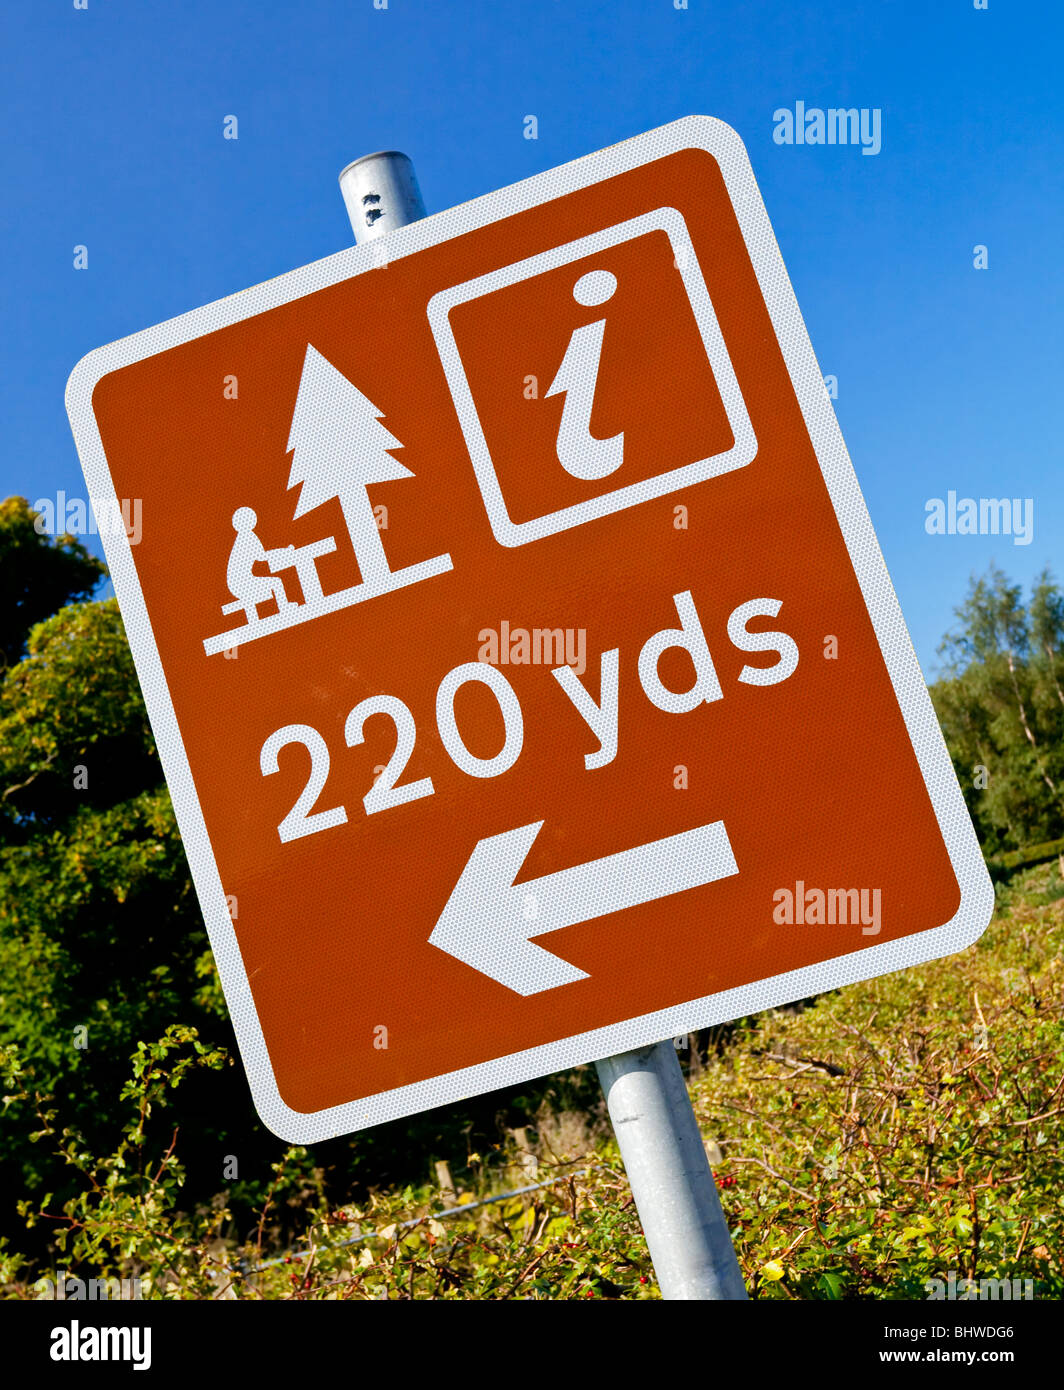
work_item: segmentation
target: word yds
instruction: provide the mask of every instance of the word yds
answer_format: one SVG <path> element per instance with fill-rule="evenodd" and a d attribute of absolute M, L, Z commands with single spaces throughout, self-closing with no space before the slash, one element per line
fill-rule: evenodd
<path fill-rule="evenodd" d="M 440 680 L 435 699 L 437 734 L 450 761 L 467 776 L 483 779 L 498 777 L 515 766 L 524 745 L 525 723 L 521 703 L 512 685 L 497 667 L 478 661 L 455 666 Z M 659 630 L 646 641 L 638 656 L 638 677 L 644 694 L 658 710 L 682 715 L 723 698 L 721 682 L 690 591 L 672 595 L 681 626 Z M 411 708 L 393 694 L 369 696 L 349 711 L 343 726 L 347 747 L 359 746 L 364 741 L 364 727 L 371 716 L 385 714 L 396 726 L 396 744 L 392 757 L 362 799 L 367 816 L 435 794 L 431 776 L 407 783 L 400 782 L 417 741 L 418 731 Z M 273 731 L 261 747 L 260 769 L 264 777 L 279 773 L 279 752 L 289 744 L 302 744 L 311 756 L 310 776 L 301 794 L 276 829 L 283 844 L 348 823 L 346 805 L 311 811 L 324 791 L 330 768 L 330 753 L 324 737 L 313 726 L 291 723 Z M 583 756 L 586 771 L 607 767 L 618 754 L 620 654 L 617 648 L 601 654 L 599 698 L 597 702 L 570 665 L 559 665 L 550 671 L 599 744 Z M 800 657 L 796 642 L 782 631 L 751 631 L 747 625 L 756 619 L 777 618 L 782 602 L 768 597 L 751 599 L 734 609 L 726 622 L 729 641 L 742 653 L 774 653 L 776 660 L 768 666 L 743 664 L 738 682 L 764 688 L 781 683 L 794 673 Z M 486 686 L 497 702 L 504 726 L 503 747 L 489 759 L 472 753 L 456 722 L 455 702 L 459 690 L 472 681 Z M 686 651 L 694 668 L 695 682 L 680 693 L 666 686 L 658 670 L 662 656 L 673 647 Z"/>

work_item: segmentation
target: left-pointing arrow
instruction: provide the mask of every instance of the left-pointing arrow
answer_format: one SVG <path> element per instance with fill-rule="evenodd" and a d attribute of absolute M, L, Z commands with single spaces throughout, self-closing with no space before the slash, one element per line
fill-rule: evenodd
<path fill-rule="evenodd" d="M 542 825 L 542 820 L 478 841 L 429 939 L 431 944 L 524 997 L 586 978 L 588 974 L 533 943 L 532 937 L 689 890 L 739 872 L 722 820 L 516 885 L 516 878 Z"/>

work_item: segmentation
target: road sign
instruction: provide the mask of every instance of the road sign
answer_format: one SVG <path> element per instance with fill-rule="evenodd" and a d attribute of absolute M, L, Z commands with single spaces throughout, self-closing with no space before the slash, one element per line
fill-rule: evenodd
<path fill-rule="evenodd" d="M 72 373 L 67 404 L 91 494 L 100 512 L 140 499 L 141 537 L 107 536 L 109 564 L 256 1104 L 265 1123 L 288 1141 L 312 1142 L 943 955 L 973 942 L 989 921 L 994 895 L 892 588 L 742 144 L 726 125 L 695 116 L 450 210 L 90 353 Z"/>

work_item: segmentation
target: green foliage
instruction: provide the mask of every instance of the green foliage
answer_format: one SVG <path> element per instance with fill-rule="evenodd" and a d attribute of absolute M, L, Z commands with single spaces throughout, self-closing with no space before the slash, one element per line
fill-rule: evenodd
<path fill-rule="evenodd" d="M 1028 845 L 1019 850 L 1008 852 L 987 860 L 991 875 L 999 877 L 1005 872 L 1021 867 L 1037 864 L 1064 855 L 1064 838 L 1035 845 Z"/>
<path fill-rule="evenodd" d="M 103 1103 L 124 1071 L 124 1059 L 138 1038 L 158 1030 L 174 1017 L 203 1017 L 203 1009 L 192 1007 L 197 965 L 208 945 L 189 886 L 182 847 L 165 790 L 144 793 L 104 812 L 87 808 L 71 817 L 64 833 L 51 832 L 0 852 L 0 1039 L 17 1046 L 47 1087 L 75 1108 L 77 1121 L 92 1133 L 105 1119 Z M 0 1157 L 25 1159 L 27 1177 L 36 1172 L 36 1159 L 5 1131 L 0 1131 Z"/>
<path fill-rule="evenodd" d="M 1040 576 L 1025 608 L 1019 586 L 1012 585 L 1001 571 L 993 566 L 985 577 L 973 581 L 967 600 L 956 610 L 961 626 L 946 638 L 940 650 L 946 659 L 947 675 L 931 687 L 931 695 L 972 817 L 988 853 L 1017 849 L 1034 841 L 1046 841 L 1064 836 L 1064 598 L 1046 571 Z"/>
<path fill-rule="evenodd" d="M 102 1141 L 130 1050 L 143 1038 L 159 1035 L 174 1021 L 198 1025 L 219 1042 L 229 1032 L 187 866 L 116 603 L 112 600 L 72 604 L 16 636 L 22 655 L 0 678 L 0 1042 L 15 1046 L 44 1089 L 54 1093 L 72 1122 L 94 1142 Z M 0 508 L 0 577 L 15 570 L 39 577 L 44 595 L 61 601 L 99 579 L 103 567 L 73 542 L 54 543 L 36 533 L 27 504 L 12 498 Z M 18 1127 L 0 1127 L 0 1186 L 26 1188 L 45 1181 L 49 1162 Z M 22 619 L 41 610 L 36 601 L 22 604 Z M 207 1125 L 205 1143 L 218 1131 Z"/>
<path fill-rule="evenodd" d="M 798 1014 L 766 1016 L 727 1069 L 712 1073 L 699 1098 L 704 1131 L 721 1134 L 725 1163 L 717 1174 L 736 1174 L 738 1186 L 723 1195 L 748 1277 L 757 1279 L 759 1296 L 774 1298 L 925 1298 L 928 1279 L 1032 1278 L 1038 1299 L 1064 1292 L 1064 1159 L 1060 1145 L 1064 1059 L 1064 888 L 1056 865 L 1021 873 L 1000 895 L 999 917 L 977 944 L 959 955 L 847 989 Z"/>
<path fill-rule="evenodd" d="M 158 1129 L 156 1112 L 165 1112 L 172 1100 L 170 1095 L 194 1068 L 222 1069 L 228 1060 L 224 1051 L 201 1043 L 194 1029 L 173 1025 L 156 1044 L 139 1043 L 133 1056 L 132 1077 L 123 1085 L 119 1098 L 128 1113 L 115 1149 L 97 1158 L 76 1129 L 57 1129 L 52 1097 L 28 1089 L 31 1077 L 13 1049 L 0 1050 L 0 1063 L 16 1100 L 33 1105 L 39 1127 L 30 1137 L 35 1142 L 52 1143 L 55 1155 L 77 1176 L 78 1188 L 55 1212 L 50 1192 L 39 1204 L 24 1199 L 17 1206 L 31 1229 L 40 1221 L 51 1223 L 53 1247 L 66 1266 L 91 1268 L 95 1277 L 115 1277 L 135 1271 L 144 1283 L 146 1296 L 165 1297 L 174 1286 L 186 1297 L 210 1297 L 214 1287 L 207 1248 L 229 1218 L 221 1204 L 192 1218 L 176 1209 L 177 1197 L 186 1175 L 176 1155 L 177 1128 L 164 1148 L 151 1134 Z"/>
<path fill-rule="evenodd" d="M 34 529 L 36 515 L 24 498 L 11 497 L 0 503 L 0 667 L 16 661 L 21 653 L 26 635 L 32 626 L 65 605 L 90 596 L 105 573 L 105 566 L 68 534 L 50 540 Z"/>
<path fill-rule="evenodd" d="M 0 835 L 14 842 L 63 822 L 87 806 L 108 807 L 162 781 L 154 744 L 115 600 L 71 606 L 31 629 L 25 658 L 6 672 L 0 688 L 0 802 L 5 816 L 0 822 Z"/>

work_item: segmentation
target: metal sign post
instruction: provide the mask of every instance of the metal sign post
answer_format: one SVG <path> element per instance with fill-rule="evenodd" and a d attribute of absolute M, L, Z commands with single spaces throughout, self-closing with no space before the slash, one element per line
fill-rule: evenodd
<path fill-rule="evenodd" d="M 674 1045 L 670 1039 L 650 1047 L 610 1057 L 595 1063 L 663 1298 L 667 1300 L 746 1300 L 747 1293 Z"/>
<path fill-rule="evenodd" d="M 601 1060 L 595 1064 L 664 1300 L 746 1300 L 747 1294 L 674 1045 L 670 1040 Z M 388 151 L 365 155 L 343 168 L 338 180 L 357 243 L 363 244 L 426 215 L 411 161 L 402 152 Z"/>

